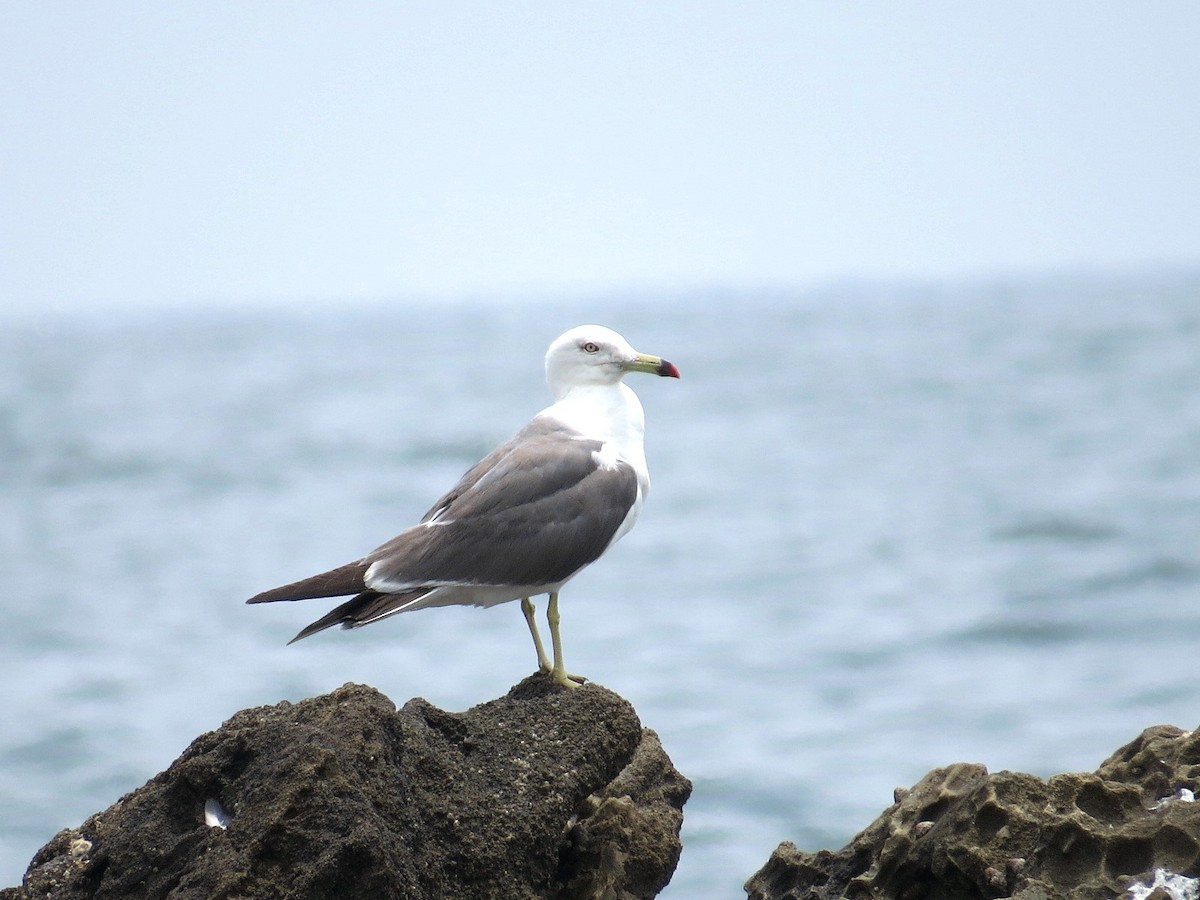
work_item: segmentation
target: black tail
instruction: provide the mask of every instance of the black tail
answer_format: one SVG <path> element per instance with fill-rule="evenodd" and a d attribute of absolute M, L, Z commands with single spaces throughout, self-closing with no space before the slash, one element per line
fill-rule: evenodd
<path fill-rule="evenodd" d="M 345 629 L 362 626 L 392 614 L 403 611 L 405 607 L 427 594 L 429 588 L 409 592 L 392 594 L 369 590 L 363 592 L 336 607 L 328 613 L 301 630 L 289 643 L 290 644 L 340 623 Z"/>

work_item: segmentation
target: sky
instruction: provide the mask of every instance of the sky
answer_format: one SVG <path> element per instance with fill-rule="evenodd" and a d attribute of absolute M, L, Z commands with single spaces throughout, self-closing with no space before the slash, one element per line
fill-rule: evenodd
<path fill-rule="evenodd" d="M 112 3 L 5 0 L 0 8 L 0 305 L 11 312 L 223 305 L 262 306 L 354 300 L 481 297 L 807 286 L 849 279 L 948 279 L 1075 269 L 1110 271 L 1200 264 L 1200 3 L 1181 2 L 762 2 Z"/>

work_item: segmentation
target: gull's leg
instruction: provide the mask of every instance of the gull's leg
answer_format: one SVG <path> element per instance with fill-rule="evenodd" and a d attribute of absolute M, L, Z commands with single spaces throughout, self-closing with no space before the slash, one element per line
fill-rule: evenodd
<path fill-rule="evenodd" d="M 540 672 L 548 674 L 552 671 L 552 664 L 545 651 L 535 620 L 535 608 L 531 598 L 527 597 L 521 599 L 521 608 L 531 634 L 536 650 Z"/>
<path fill-rule="evenodd" d="M 558 591 L 550 592 L 547 613 L 547 619 L 550 626 L 554 663 L 550 675 L 554 681 L 566 687 L 573 688 L 579 687 L 586 679 L 566 673 L 564 666 L 562 644 L 559 628 L 560 618 L 558 607 Z"/>

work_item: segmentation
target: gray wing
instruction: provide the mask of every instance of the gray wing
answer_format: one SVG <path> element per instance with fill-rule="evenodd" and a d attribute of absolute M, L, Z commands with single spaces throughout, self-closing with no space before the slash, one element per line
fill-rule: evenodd
<path fill-rule="evenodd" d="M 473 468 L 427 514 L 422 523 L 373 551 L 363 560 L 371 565 L 367 579 L 368 587 L 382 591 L 403 590 L 423 585 L 453 584 L 535 586 L 563 581 L 603 553 L 637 499 L 637 473 L 625 462 L 602 468 L 595 457 L 601 442 L 583 438 L 556 424 L 537 419 Z"/>

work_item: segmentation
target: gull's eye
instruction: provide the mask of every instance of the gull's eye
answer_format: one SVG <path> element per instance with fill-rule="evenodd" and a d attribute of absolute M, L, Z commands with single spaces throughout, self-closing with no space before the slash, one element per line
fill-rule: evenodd
<path fill-rule="evenodd" d="M 588 341 L 582 345 L 582 349 L 586 352 L 590 354 L 598 352 L 599 348 L 598 344 L 592 341 Z"/>

